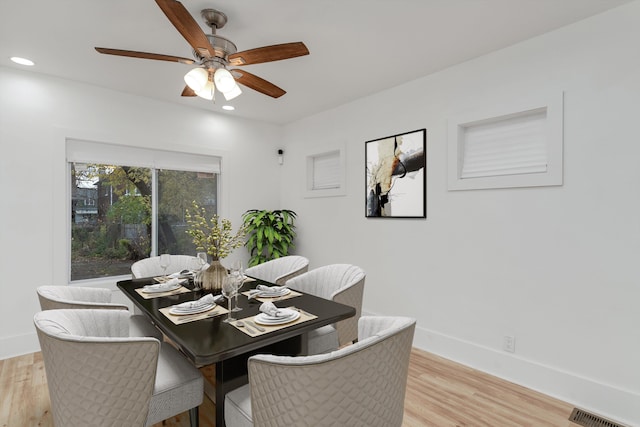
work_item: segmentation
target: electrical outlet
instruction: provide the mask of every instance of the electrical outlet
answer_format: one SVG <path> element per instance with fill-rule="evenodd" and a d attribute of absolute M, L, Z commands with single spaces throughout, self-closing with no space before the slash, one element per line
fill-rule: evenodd
<path fill-rule="evenodd" d="M 515 337 L 513 336 L 508 336 L 508 335 L 503 337 L 503 350 L 509 352 L 514 353 L 515 351 Z"/>

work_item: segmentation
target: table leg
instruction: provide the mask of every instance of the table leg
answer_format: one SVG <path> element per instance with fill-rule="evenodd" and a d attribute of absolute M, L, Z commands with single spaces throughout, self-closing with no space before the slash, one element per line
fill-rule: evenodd
<path fill-rule="evenodd" d="M 248 357 L 239 356 L 216 363 L 215 408 L 216 406 L 216 427 L 225 427 L 224 416 L 224 400 L 226 393 L 247 383 L 248 382 L 247 371 L 247 361 Z"/>
<path fill-rule="evenodd" d="M 215 370 L 215 394 L 216 422 L 216 427 L 225 427 L 224 416 L 224 400 L 226 393 L 243 385 L 248 383 L 247 361 L 250 356 L 261 353 L 264 354 L 271 354 L 293 356 L 304 354 L 303 351 L 306 351 L 306 337 L 297 336 L 289 339 L 252 352 L 232 357 L 216 363 Z"/>

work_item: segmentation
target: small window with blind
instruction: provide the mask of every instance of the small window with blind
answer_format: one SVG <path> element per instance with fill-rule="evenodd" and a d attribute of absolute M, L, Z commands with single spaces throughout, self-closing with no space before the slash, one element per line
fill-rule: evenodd
<path fill-rule="evenodd" d="M 306 197 L 327 197 L 344 195 L 344 161 L 343 150 L 338 149 L 330 151 L 314 154 L 307 156 L 307 169 L 306 192 Z"/>
<path fill-rule="evenodd" d="M 509 106 L 502 111 L 480 112 L 449 120 L 449 190 L 456 190 L 521 187 L 562 185 L 562 98 L 548 97 L 544 102 L 524 103 Z"/>

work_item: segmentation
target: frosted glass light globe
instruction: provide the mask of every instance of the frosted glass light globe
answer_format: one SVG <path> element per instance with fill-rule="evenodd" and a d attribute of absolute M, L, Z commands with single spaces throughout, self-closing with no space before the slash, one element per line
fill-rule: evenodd
<path fill-rule="evenodd" d="M 204 88 L 208 81 L 208 72 L 204 69 L 199 67 L 191 70 L 184 76 L 185 83 L 196 93 Z"/>

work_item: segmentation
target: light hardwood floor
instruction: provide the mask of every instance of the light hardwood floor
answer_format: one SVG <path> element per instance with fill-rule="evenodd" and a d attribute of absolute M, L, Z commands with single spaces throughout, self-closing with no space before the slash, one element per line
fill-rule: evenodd
<path fill-rule="evenodd" d="M 403 427 L 432 426 L 436 427 L 483 426 L 489 427 L 534 426 L 576 427 L 577 425 L 567 420 L 573 408 L 569 404 L 414 348 L 411 355 Z M 53 427 L 45 371 L 40 352 L 0 361 L 0 427 Z M 213 402 L 206 398 L 200 409 L 200 427 L 215 427 Z M 153 427 L 185 427 L 189 425 L 188 412 Z"/>

